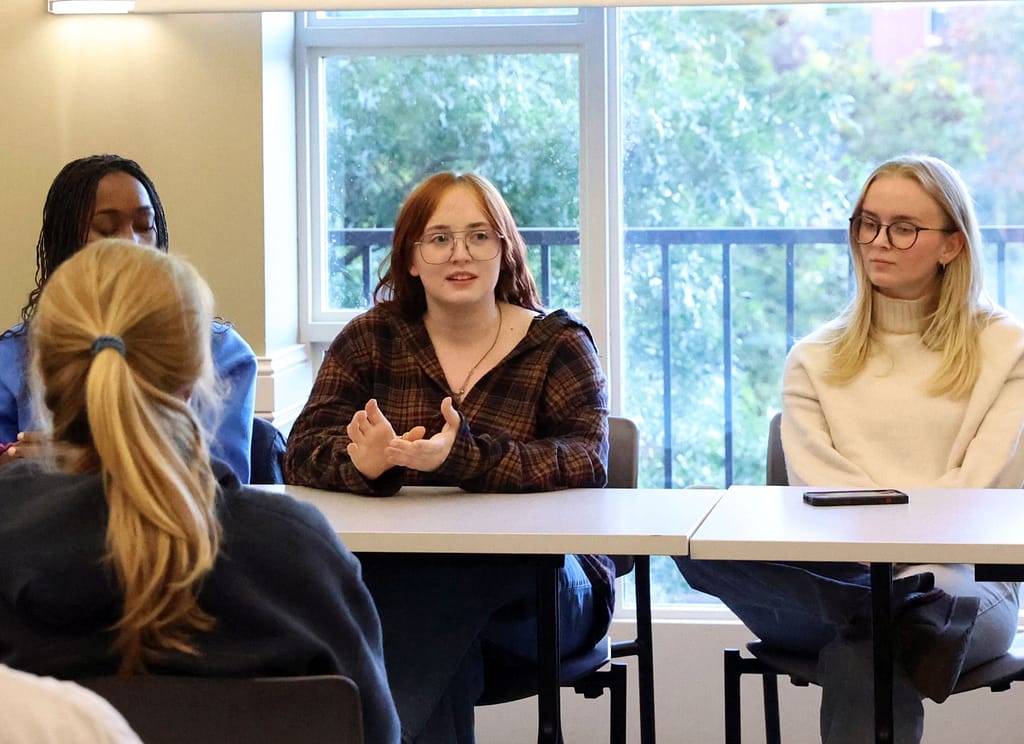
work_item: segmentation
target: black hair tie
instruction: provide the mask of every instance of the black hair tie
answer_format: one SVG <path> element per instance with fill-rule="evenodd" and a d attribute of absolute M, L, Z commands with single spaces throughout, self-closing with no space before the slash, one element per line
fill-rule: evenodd
<path fill-rule="evenodd" d="M 102 335 L 95 338 L 91 345 L 91 350 L 94 357 L 100 352 L 106 349 L 114 349 L 123 357 L 126 353 L 126 347 L 123 339 L 118 336 L 108 335 Z"/>

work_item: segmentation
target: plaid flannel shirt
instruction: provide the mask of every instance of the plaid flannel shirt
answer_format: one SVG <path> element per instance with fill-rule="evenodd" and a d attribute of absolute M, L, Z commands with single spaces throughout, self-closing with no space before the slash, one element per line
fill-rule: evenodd
<path fill-rule="evenodd" d="M 450 455 L 438 470 L 429 473 L 394 467 L 375 480 L 368 480 L 353 466 L 347 452 L 347 424 L 374 397 L 397 433 L 424 424 L 429 438 L 445 424 L 439 409 L 443 398 L 452 394 L 422 320 L 408 321 L 391 305 L 383 302 L 349 323 L 330 346 L 308 401 L 289 434 L 285 468 L 287 482 L 326 489 L 381 496 L 391 495 L 404 485 L 454 485 L 472 492 L 530 492 L 582 487 L 602 487 L 606 481 L 608 447 L 606 383 L 591 334 L 581 322 L 562 310 L 536 318 L 520 343 L 472 387 L 458 408 L 463 420 Z M 606 556 L 579 556 L 589 577 L 611 613 L 614 567 Z"/>

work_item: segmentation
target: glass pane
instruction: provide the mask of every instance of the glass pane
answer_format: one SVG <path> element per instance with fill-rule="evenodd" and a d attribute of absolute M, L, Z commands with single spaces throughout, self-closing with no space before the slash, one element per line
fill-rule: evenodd
<path fill-rule="evenodd" d="M 390 232 L 401 201 L 415 183 L 439 170 L 472 171 L 490 178 L 504 195 L 530 246 L 530 262 L 547 307 L 579 308 L 580 286 L 578 231 L 579 213 L 579 79 L 577 55 L 566 53 L 526 54 L 438 54 L 426 55 L 372 56 L 332 56 L 324 59 L 327 174 L 327 222 L 330 239 L 327 304 L 330 310 L 368 307 L 379 264 L 390 244 Z"/>
<path fill-rule="evenodd" d="M 1013 2 L 885 3 L 752 7 L 623 9 L 620 14 L 621 105 L 623 138 L 624 290 L 625 414 L 637 420 L 641 430 L 641 486 L 763 484 L 768 421 L 779 405 L 783 360 L 791 343 L 837 313 L 850 295 L 851 281 L 845 225 L 853 199 L 870 170 L 884 159 L 906 152 L 926 152 L 947 160 L 962 172 L 974 193 L 985 234 L 988 290 L 1018 315 L 1024 310 L 1024 297 L 1006 290 L 1024 280 L 1024 240 L 1019 225 L 1024 224 L 1024 145 L 1016 134 L 1024 111 L 1024 51 L 1017 41 L 1024 32 L 1024 4 Z M 670 570 L 658 578 L 680 584 Z M 660 596 L 671 597 L 675 590 L 662 586 Z"/>

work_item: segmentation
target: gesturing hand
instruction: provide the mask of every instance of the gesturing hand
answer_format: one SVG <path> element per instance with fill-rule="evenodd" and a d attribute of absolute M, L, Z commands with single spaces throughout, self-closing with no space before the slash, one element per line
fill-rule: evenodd
<path fill-rule="evenodd" d="M 357 411 L 348 425 L 346 431 L 351 441 L 347 446 L 347 452 L 354 466 L 366 477 L 372 480 L 378 478 L 394 464 L 389 461 L 387 454 L 388 445 L 396 436 L 391 424 L 381 411 L 376 399 L 370 399 L 363 410 Z"/>
<path fill-rule="evenodd" d="M 430 472 L 440 467 L 447 458 L 451 450 L 461 423 L 461 416 L 455 409 L 450 396 L 443 399 L 440 409 L 445 422 L 441 431 L 428 439 L 424 439 L 426 428 L 418 425 L 399 437 L 394 437 L 388 444 L 386 451 L 387 459 L 390 464 L 424 472 Z"/>

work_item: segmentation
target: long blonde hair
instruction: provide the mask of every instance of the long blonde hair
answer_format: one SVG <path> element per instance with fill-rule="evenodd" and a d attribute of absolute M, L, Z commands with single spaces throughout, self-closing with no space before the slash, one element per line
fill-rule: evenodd
<path fill-rule="evenodd" d="M 968 396 L 980 373 L 979 332 L 993 317 L 1000 314 L 984 294 L 980 234 L 972 199 L 965 184 L 957 171 L 940 159 L 921 155 L 906 155 L 888 161 L 877 167 L 864 184 L 853 211 L 855 216 L 861 212 L 868 189 L 878 178 L 895 176 L 913 179 L 941 207 L 950 228 L 963 235 L 965 245 L 960 254 L 942 269 L 936 268 L 940 275 L 937 305 L 922 334 L 922 342 L 930 350 L 941 352 L 942 360 L 930 383 L 930 394 L 956 397 Z M 860 250 L 851 231 L 850 248 L 856 275 L 856 295 L 832 325 L 826 341 L 831 347 L 831 367 L 828 377 L 835 382 L 848 382 L 863 369 L 871 351 L 873 290 Z"/>
<path fill-rule="evenodd" d="M 219 549 L 220 526 L 215 513 L 216 485 L 202 428 L 186 398 L 211 388 L 213 377 L 210 342 L 213 301 L 208 286 L 187 262 L 125 240 L 101 240 L 83 249 L 60 265 L 45 285 L 29 331 L 33 360 L 55 443 L 61 446 L 60 468 L 73 473 L 101 473 L 109 512 L 106 534 L 107 557 L 124 592 L 124 606 L 112 650 L 121 656 L 120 672 L 144 671 L 146 664 L 168 649 L 194 654 L 193 633 L 210 629 L 215 621 L 196 604 L 201 582 L 212 568 Z M 113 344 L 93 350 L 97 337 L 113 337 Z"/>

